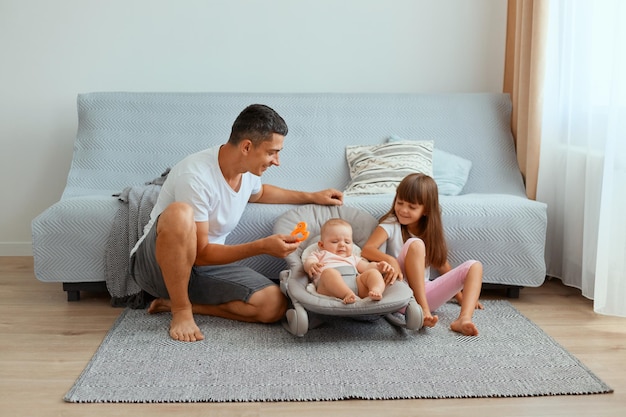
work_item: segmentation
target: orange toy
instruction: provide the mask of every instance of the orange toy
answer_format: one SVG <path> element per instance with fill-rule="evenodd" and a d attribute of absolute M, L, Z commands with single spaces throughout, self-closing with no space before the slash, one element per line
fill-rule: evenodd
<path fill-rule="evenodd" d="M 309 231 L 307 229 L 307 223 L 305 222 L 299 222 L 296 226 L 291 233 L 291 235 L 296 237 L 298 242 L 301 242 L 307 239 L 309 235 Z"/>

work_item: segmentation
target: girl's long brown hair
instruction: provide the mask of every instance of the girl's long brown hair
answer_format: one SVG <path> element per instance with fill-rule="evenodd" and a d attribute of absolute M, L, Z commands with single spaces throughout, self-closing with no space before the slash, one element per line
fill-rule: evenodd
<path fill-rule="evenodd" d="M 431 265 L 436 268 L 443 266 L 447 260 L 447 245 L 445 239 L 440 206 L 439 206 L 437 185 L 433 178 L 427 175 L 420 173 L 408 174 L 398 185 L 391 209 L 384 215 L 380 219 L 381 224 L 386 218 L 395 217 L 395 203 L 399 199 L 410 204 L 419 204 L 424 206 L 424 215 L 418 220 L 417 227 L 417 237 L 423 240 L 426 248 L 426 264 Z M 410 237 L 407 226 L 401 225 L 402 236 L 404 243 Z"/>

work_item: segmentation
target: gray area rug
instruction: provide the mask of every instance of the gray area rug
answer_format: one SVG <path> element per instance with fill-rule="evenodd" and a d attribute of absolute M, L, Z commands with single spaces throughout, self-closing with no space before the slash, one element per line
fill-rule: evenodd
<path fill-rule="evenodd" d="M 301 338 L 291 335 L 280 324 L 268 325 L 242 323 L 211 317 L 195 317 L 207 339 L 194 343 L 175 342 L 168 337 L 170 314 L 149 315 L 145 310 L 124 310 L 88 365 L 64 399 L 69 402 L 224 402 L 445 398 L 513 397 L 610 393 L 612 389 L 532 322 L 522 315 L 506 300 L 483 301 L 486 309 L 475 313 L 475 321 L 481 333 L 478 337 L 464 337 L 449 330 L 449 323 L 457 316 L 459 305 L 448 303 L 437 311 L 440 321 L 435 328 L 410 331 L 393 326 L 383 319 L 368 322 L 336 317 L 328 318 L 321 327 L 311 330 Z"/>

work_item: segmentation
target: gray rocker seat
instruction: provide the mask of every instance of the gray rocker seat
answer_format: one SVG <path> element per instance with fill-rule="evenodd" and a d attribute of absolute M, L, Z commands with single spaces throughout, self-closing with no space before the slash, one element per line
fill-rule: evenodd
<path fill-rule="evenodd" d="M 341 218 L 349 222 L 353 228 L 353 242 L 359 247 L 363 245 L 377 225 L 377 221 L 372 215 L 356 208 L 345 206 L 332 206 L 304 205 L 287 211 L 277 218 L 274 227 L 274 233 L 289 234 L 299 222 L 306 221 L 309 235 L 296 251 L 286 258 L 288 269 L 280 272 L 280 285 L 283 292 L 289 299 L 291 304 L 282 323 L 288 331 L 297 336 L 303 336 L 313 326 L 308 313 L 316 313 L 316 319 L 323 320 L 323 316 L 371 317 L 376 316 L 385 317 L 391 324 L 413 330 L 419 330 L 423 324 L 422 310 L 415 300 L 411 289 L 405 282 L 399 281 L 386 288 L 382 300 L 374 301 L 368 298 L 358 299 L 354 304 L 344 304 L 340 299 L 319 294 L 307 287 L 310 281 L 304 271 L 302 257 L 306 249 L 318 243 L 321 227 L 329 218 Z M 399 320 L 391 313 L 396 312 L 406 306 L 405 320 Z"/>

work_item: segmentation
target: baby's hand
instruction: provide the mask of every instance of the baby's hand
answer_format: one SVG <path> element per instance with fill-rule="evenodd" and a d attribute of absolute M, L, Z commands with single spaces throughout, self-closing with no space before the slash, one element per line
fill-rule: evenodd
<path fill-rule="evenodd" d="M 393 271 L 393 267 L 388 263 L 385 261 L 381 261 L 377 262 L 377 268 L 380 272 L 384 274 L 389 271 Z"/>
<path fill-rule="evenodd" d="M 383 276 L 386 285 L 392 285 L 398 277 L 398 274 L 395 273 L 395 270 L 392 265 L 385 261 L 379 261 L 377 264 L 377 268 Z"/>
<path fill-rule="evenodd" d="M 321 274 L 321 272 L 323 264 L 321 263 L 313 263 L 308 267 L 308 271 L 306 271 L 310 278 L 317 275 Z"/>

